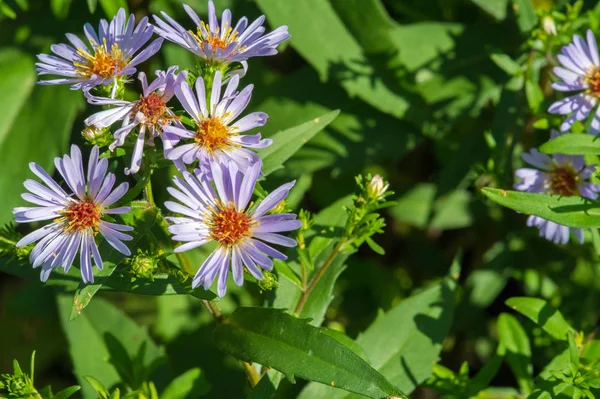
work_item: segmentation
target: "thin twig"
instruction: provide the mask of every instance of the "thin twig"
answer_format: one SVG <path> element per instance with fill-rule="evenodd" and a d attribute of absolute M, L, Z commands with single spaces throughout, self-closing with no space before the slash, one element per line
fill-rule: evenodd
<path fill-rule="evenodd" d="M 311 281 L 302 294 L 295 311 L 296 316 L 300 314 L 310 294 L 316 285 L 322 277 L 328 268 L 333 262 L 340 250 L 346 242 L 346 238 L 342 238 L 336 245 L 325 261 L 323 265 L 318 271 L 314 278 Z"/>

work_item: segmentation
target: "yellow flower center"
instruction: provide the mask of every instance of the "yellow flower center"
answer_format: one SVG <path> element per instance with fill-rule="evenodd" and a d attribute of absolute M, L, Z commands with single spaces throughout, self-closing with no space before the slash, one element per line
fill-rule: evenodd
<path fill-rule="evenodd" d="M 570 166 L 562 166 L 558 167 L 555 167 L 549 172 L 550 178 L 548 183 L 551 194 L 557 194 L 563 196 L 570 196 L 579 195 L 579 189 L 578 185 L 579 181 L 579 174 Z"/>
<path fill-rule="evenodd" d="M 65 218 L 68 224 L 65 229 L 68 232 L 75 232 L 90 228 L 97 228 L 100 222 L 102 214 L 101 208 L 90 199 L 88 199 L 82 202 L 75 202 L 69 205 L 63 212 L 65 214 Z"/>
<path fill-rule="evenodd" d="M 220 27 L 217 28 L 214 34 L 211 34 L 209 26 L 205 23 L 201 21 L 201 27 L 197 27 L 196 33 L 190 30 L 190 32 L 196 40 L 202 50 L 204 44 L 209 44 L 213 50 L 218 48 L 219 49 L 224 49 L 231 44 L 238 42 L 239 38 L 238 32 L 233 32 L 233 28 L 229 27 L 226 29 L 223 35 L 221 35 Z M 206 36 L 204 33 L 202 28 L 206 31 Z"/>
<path fill-rule="evenodd" d="M 588 92 L 594 96 L 600 98 L 600 67 L 593 67 L 587 74 L 584 79 L 588 86 Z"/>
<path fill-rule="evenodd" d="M 198 125 L 197 132 L 194 139 L 197 144 L 210 152 L 213 152 L 233 145 L 228 138 L 233 135 L 233 134 L 227 126 L 223 124 L 220 118 L 213 117 L 202 119 Z"/>
<path fill-rule="evenodd" d="M 78 49 L 77 53 L 86 60 L 82 62 L 74 62 L 74 65 L 77 69 L 77 74 L 88 77 L 95 75 L 102 77 L 104 79 L 109 79 L 114 77 L 115 73 L 125 68 L 129 62 L 130 57 L 125 57 L 117 43 L 114 43 L 109 51 L 105 38 L 103 44 L 94 46 L 94 54 L 90 54 L 86 50 Z"/>
<path fill-rule="evenodd" d="M 252 227 L 255 223 L 248 214 L 238 211 L 233 203 L 229 203 L 226 205 L 220 204 L 209 220 L 208 224 L 210 231 L 210 236 L 216 241 L 224 245 L 229 246 L 237 244 L 250 235 Z"/>

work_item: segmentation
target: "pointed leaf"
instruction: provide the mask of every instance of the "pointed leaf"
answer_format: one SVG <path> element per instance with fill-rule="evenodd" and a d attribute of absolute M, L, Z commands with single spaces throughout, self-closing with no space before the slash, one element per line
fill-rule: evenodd
<path fill-rule="evenodd" d="M 213 335 L 216 345 L 225 352 L 241 360 L 262 364 L 280 371 L 292 379 L 298 377 L 318 382 L 374 398 L 393 396 L 405 397 L 391 383 L 351 350 L 318 328 L 309 325 L 306 320 L 301 320 L 289 315 L 282 310 L 259 308 L 239 308 L 222 324 L 217 326 Z"/>
<path fill-rule="evenodd" d="M 540 298 L 518 297 L 514 297 L 505 301 L 506 305 L 517 311 L 530 319 L 537 324 L 550 335 L 556 339 L 565 341 L 569 332 L 574 330 L 567 322 L 559 311 L 553 307 L 546 301 Z"/>
<path fill-rule="evenodd" d="M 539 151 L 543 153 L 550 154 L 583 155 L 595 155 L 600 154 L 600 137 L 585 133 L 579 134 L 572 133 L 559 136 L 546 142 L 539 147 Z"/>

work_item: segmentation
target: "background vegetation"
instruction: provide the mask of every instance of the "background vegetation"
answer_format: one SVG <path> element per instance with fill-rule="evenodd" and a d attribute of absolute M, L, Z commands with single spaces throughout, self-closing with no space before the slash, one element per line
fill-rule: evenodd
<path fill-rule="evenodd" d="M 382 352 L 372 364 L 397 376 L 393 383 L 416 398 L 471 396 L 488 386 L 502 387 L 496 397 L 518 397 L 543 385 L 545 366 L 568 348 L 565 336 L 551 333 L 538 316 L 524 317 L 504 303 L 509 297 L 526 296 L 546 299 L 540 306 L 558 307 L 574 331 L 584 331 L 587 342 L 594 342 L 600 289 L 598 255 L 591 244 L 557 246 L 538 237 L 538 229 L 525 227 L 525 216 L 491 203 L 478 190 L 483 187 L 510 187 L 522 151 L 546 141 L 556 121 L 543 113 L 555 95 L 550 88 L 553 56 L 575 31 L 581 34 L 588 25 L 599 34 L 600 8 L 595 0 L 582 2 L 580 16 L 568 14 L 567 1 L 536 0 L 214 0 L 218 11 L 231 7 L 234 17 L 266 15 L 269 26 L 288 25 L 292 37 L 278 56 L 253 60 L 244 82 L 256 85 L 250 108 L 269 113 L 270 119 L 262 131 L 264 137 L 337 109 L 341 114 L 269 179 L 267 189 L 295 178 L 298 182 L 288 205 L 318 213 L 324 226 L 335 226 L 359 173 L 379 173 L 389 180 L 398 204 L 386 210 L 387 228 L 375 241 L 387 251 L 382 257 L 367 247 L 341 263 L 328 288 L 333 297 L 322 324 L 359 341 L 363 349 Z M 173 295 L 148 296 L 102 291 L 75 322 L 68 323 L 74 286 L 40 284 L 36 273 L 22 272 L 26 278 L 0 273 L 0 372 L 10 372 L 13 357 L 26 364 L 33 349 L 37 350 L 36 381 L 59 388 L 79 383 L 85 397 L 95 397 L 92 388 L 80 378 L 89 373 L 109 387 L 124 379 L 115 364 L 115 354 L 136 354 L 142 342 L 146 342 L 146 363 L 163 356 L 167 359 L 150 377 L 161 391 L 174 377 L 190 370 L 198 377 L 188 397 L 237 398 L 249 394 L 244 372 L 236 360 L 220 351 L 211 341 L 215 322 L 194 297 Z M 140 17 L 164 11 L 181 22 L 188 20 L 178 0 L 76 0 L 0 0 L 0 105 L 0 225 L 12 221 L 11 209 L 21 203 L 22 182 L 31 175 L 26 165 L 32 160 L 49 169 L 54 157 L 67 151 L 69 141 L 83 145 L 83 119 L 91 112 L 81 95 L 66 88 L 36 86 L 35 54 L 49 51 L 50 44 L 64 41 L 64 32 L 80 33 L 84 23 L 112 17 L 121 5 Z M 256 285 L 230 286 L 220 306 L 227 315 L 237 307 L 272 303 L 285 307 L 278 294 L 292 283 L 280 276 L 278 289 L 264 290 Z M 147 73 L 169 65 L 193 68 L 194 56 L 171 43 L 165 43 L 159 55 L 143 66 Z M 278 390 L 279 397 L 292 398 L 302 390 L 301 398 L 346 397 L 344 391 L 333 391 L 298 379 L 296 385 L 284 380 Z M 558 37 L 549 37 L 542 29 L 542 18 L 553 9 L 567 14 Z M 166 174 L 154 176 L 155 193 L 163 192 L 170 179 Z M 206 0 L 186 1 L 203 16 L 207 11 Z M 443 281 L 455 257 L 462 268 Z M 436 367 L 433 379 L 431 366 L 437 361 L 447 369 Z M 414 293 L 423 293 L 416 299 L 402 301 Z M 116 337 L 124 349 L 119 349 L 110 336 Z"/>

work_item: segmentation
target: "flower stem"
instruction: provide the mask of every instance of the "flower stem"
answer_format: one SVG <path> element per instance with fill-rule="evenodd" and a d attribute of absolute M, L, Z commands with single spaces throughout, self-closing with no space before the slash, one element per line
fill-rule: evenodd
<path fill-rule="evenodd" d="M 16 241 L 11 240 L 7 238 L 0 236 L 0 242 L 3 242 L 7 244 L 12 246 L 16 246 Z"/>
<path fill-rule="evenodd" d="M 152 187 L 151 176 L 148 176 L 148 177 L 145 188 L 145 195 L 149 204 L 153 207 L 155 207 L 156 206 L 152 190 Z"/>
<path fill-rule="evenodd" d="M 299 316 L 305 305 L 308 298 L 310 294 L 331 264 L 347 241 L 346 237 L 342 237 L 333 249 L 325 261 L 322 267 L 318 271 L 314 278 L 311 281 L 302 294 L 297 306 L 295 310 L 295 314 Z"/>

